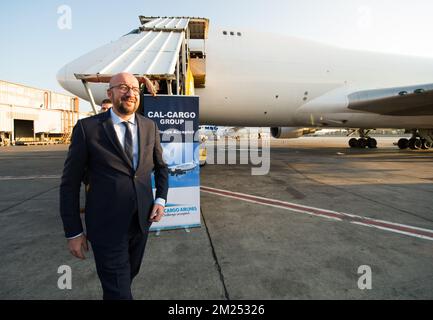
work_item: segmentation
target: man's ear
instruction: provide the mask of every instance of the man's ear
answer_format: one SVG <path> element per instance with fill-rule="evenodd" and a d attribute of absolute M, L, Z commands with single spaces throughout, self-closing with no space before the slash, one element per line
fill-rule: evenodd
<path fill-rule="evenodd" d="M 112 93 L 110 89 L 107 90 L 107 95 L 110 100 L 112 99 Z"/>

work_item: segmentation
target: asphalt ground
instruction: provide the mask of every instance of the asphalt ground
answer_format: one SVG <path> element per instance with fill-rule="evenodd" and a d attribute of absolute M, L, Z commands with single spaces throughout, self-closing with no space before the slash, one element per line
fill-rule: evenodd
<path fill-rule="evenodd" d="M 433 293 L 433 211 L 433 151 L 400 150 L 393 145 L 395 138 L 378 138 L 378 149 L 348 149 L 346 138 L 322 137 L 306 137 L 298 139 L 275 141 L 271 144 L 269 173 L 262 175 L 251 175 L 252 165 L 238 163 L 248 157 L 248 149 L 237 148 L 237 164 L 209 164 L 201 169 L 201 228 L 173 230 L 150 234 L 141 270 L 133 284 L 134 299 L 214 299 L 218 300 L 257 299 L 433 299 Z M 0 147 L 0 299 L 101 299 L 102 294 L 91 251 L 83 262 L 68 253 L 59 214 L 59 182 L 68 146 Z M 72 271 L 72 290 L 60 290 L 57 285 L 60 265 L 70 266 Z M 378 229 L 377 220 L 383 221 Z"/>

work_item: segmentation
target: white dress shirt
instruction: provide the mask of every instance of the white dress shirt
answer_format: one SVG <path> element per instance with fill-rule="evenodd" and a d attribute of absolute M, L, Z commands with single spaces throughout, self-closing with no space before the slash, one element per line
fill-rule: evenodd
<path fill-rule="evenodd" d="M 137 169 L 139 148 L 138 145 L 138 130 L 136 122 L 135 114 L 134 113 L 128 121 L 131 131 L 132 136 L 133 154 L 133 163 L 134 169 Z M 125 142 L 125 134 L 126 128 L 122 123 L 126 121 L 122 119 L 113 111 L 113 108 L 110 108 L 110 111 L 113 124 L 117 137 L 123 149 L 124 148 Z"/>

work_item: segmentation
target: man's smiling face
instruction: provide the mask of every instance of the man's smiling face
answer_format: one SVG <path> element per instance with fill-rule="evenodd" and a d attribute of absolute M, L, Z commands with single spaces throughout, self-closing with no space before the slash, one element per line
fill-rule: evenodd
<path fill-rule="evenodd" d="M 138 109 L 140 101 L 140 96 L 139 83 L 137 79 L 132 75 L 128 73 L 121 73 L 112 77 L 110 81 L 110 88 L 107 92 L 108 96 L 112 101 L 113 107 L 119 114 L 126 115 L 131 115 Z"/>

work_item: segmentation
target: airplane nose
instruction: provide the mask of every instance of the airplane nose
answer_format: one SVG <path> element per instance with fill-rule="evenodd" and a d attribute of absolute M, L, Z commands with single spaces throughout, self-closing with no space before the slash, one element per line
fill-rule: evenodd
<path fill-rule="evenodd" d="M 67 65 L 66 65 L 60 69 L 57 73 L 56 77 L 58 82 L 64 89 L 68 91 L 67 84 Z"/>
<path fill-rule="evenodd" d="M 75 76 L 72 71 L 73 69 L 70 64 L 68 64 L 64 66 L 57 72 L 56 78 L 61 87 L 70 93 L 84 99 L 88 98 L 88 97 L 81 82 L 76 79 Z"/>
<path fill-rule="evenodd" d="M 61 87 L 70 93 L 82 99 L 89 101 L 89 97 L 81 81 L 76 79 L 74 72 L 77 70 L 82 70 L 78 64 L 77 66 L 77 62 L 72 62 L 62 67 L 56 74 L 56 78 Z M 103 99 L 107 98 L 106 92 L 108 88 L 108 84 L 89 83 L 89 87 L 91 90 L 96 104 L 100 104 Z"/>

